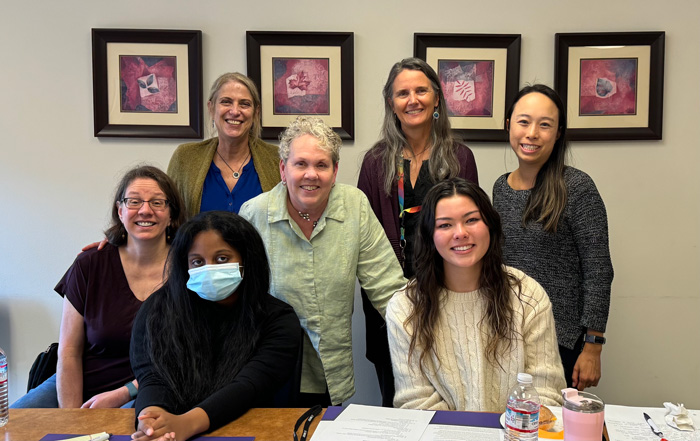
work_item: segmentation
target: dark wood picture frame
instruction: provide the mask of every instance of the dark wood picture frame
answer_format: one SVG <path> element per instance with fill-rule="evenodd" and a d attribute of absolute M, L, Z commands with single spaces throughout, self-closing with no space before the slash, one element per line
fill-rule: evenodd
<path fill-rule="evenodd" d="M 272 96 L 271 85 L 262 83 L 263 71 L 261 49 L 266 46 L 272 46 L 276 47 L 285 46 L 286 55 L 293 54 L 295 48 L 334 46 L 339 48 L 340 52 L 339 60 L 340 66 L 340 84 L 329 84 L 330 88 L 339 91 L 339 96 L 334 96 L 331 91 L 332 99 L 340 99 L 340 115 L 331 110 L 330 115 L 340 121 L 340 125 L 330 124 L 342 139 L 354 140 L 354 32 L 294 32 L 272 31 L 247 31 L 246 36 L 247 58 L 247 74 L 255 83 L 260 91 L 262 102 L 262 139 L 277 139 L 280 133 L 285 129 L 288 122 L 271 124 L 266 121 L 265 114 L 273 107 Z M 278 118 L 290 121 L 297 115 L 290 115 Z M 266 68 L 272 71 L 272 64 Z M 332 78 L 329 83 L 333 82 Z"/>
<path fill-rule="evenodd" d="M 554 86 L 567 107 L 569 125 L 567 132 L 570 140 L 658 140 L 662 138 L 664 64 L 665 42 L 665 32 L 661 31 L 647 32 L 566 33 L 555 33 L 555 63 Z M 581 72 L 571 71 L 572 63 L 576 61 L 592 59 L 613 59 L 624 56 L 610 56 L 608 52 L 615 51 L 622 52 L 644 46 L 648 47 L 648 66 L 640 59 L 638 69 L 635 73 L 636 84 L 635 109 L 648 113 L 648 118 L 642 118 L 639 123 L 631 122 L 615 126 L 616 122 L 621 122 L 619 115 L 594 115 L 592 120 L 590 115 L 580 115 L 580 105 L 576 105 L 581 98 Z M 583 48 L 590 53 L 584 57 L 572 53 L 573 49 Z M 648 105 L 638 104 L 636 96 L 648 97 Z M 643 89 L 639 82 L 648 83 L 648 91 Z M 571 124 L 577 118 L 581 118 L 581 123 Z M 574 88 L 578 96 L 571 93 Z M 581 125 L 588 127 L 577 127 Z"/>
<path fill-rule="evenodd" d="M 203 138 L 202 66 L 202 32 L 197 30 L 150 30 L 128 29 L 92 29 L 93 75 L 94 137 L 182 138 Z M 126 124 L 116 123 L 110 115 L 108 90 L 110 81 L 118 83 L 111 87 L 119 87 L 119 76 L 110 78 L 111 69 L 118 71 L 118 67 L 108 66 L 108 47 L 109 43 L 147 43 L 153 45 L 163 44 L 172 45 L 183 45 L 187 55 L 187 75 L 183 72 L 178 78 L 186 77 L 188 91 L 187 100 L 177 112 L 186 112 L 183 118 L 188 124 Z M 143 112 L 145 118 L 152 114 Z"/>
<path fill-rule="evenodd" d="M 439 75 L 438 66 L 431 64 L 429 54 L 431 48 L 455 48 L 455 60 L 460 58 L 458 49 L 505 49 L 505 80 L 499 83 L 494 80 L 494 95 L 498 96 L 494 105 L 494 111 L 490 123 L 490 128 L 479 128 L 477 123 L 484 121 L 484 116 L 450 116 L 453 131 L 463 137 L 466 142 L 477 141 L 496 142 L 507 141 L 508 137 L 503 125 L 505 120 L 505 112 L 508 106 L 518 92 L 520 77 L 520 56 L 521 34 L 458 34 L 436 33 L 414 33 L 414 55 L 428 62 Z"/>

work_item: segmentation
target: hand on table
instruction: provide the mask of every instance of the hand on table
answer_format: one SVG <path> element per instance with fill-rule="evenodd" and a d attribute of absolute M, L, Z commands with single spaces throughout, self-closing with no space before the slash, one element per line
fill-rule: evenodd
<path fill-rule="evenodd" d="M 138 417 L 138 424 L 137 431 L 131 436 L 134 441 L 174 441 L 178 440 L 183 441 L 188 439 L 196 434 L 208 429 L 209 425 L 208 417 L 202 409 L 196 408 L 182 415 L 175 415 L 166 411 L 159 407 L 154 406 L 143 409 Z M 206 421 L 202 420 L 203 416 Z"/>
<path fill-rule="evenodd" d="M 588 387 L 592 387 L 597 386 L 601 375 L 601 359 L 602 345 L 590 343 L 586 343 L 574 366 L 572 377 L 572 385 L 581 391 Z"/>

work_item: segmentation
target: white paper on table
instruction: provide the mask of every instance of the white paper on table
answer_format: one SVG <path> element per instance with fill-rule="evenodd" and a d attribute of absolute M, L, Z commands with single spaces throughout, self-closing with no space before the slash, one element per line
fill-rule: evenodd
<path fill-rule="evenodd" d="M 419 441 L 435 412 L 431 411 L 398 409 L 351 404 L 333 421 L 323 425 L 320 431 L 316 430 L 312 438 L 313 441 L 347 441 L 370 440 L 395 441 Z"/>
<path fill-rule="evenodd" d="M 668 441 L 700 441 L 700 431 L 688 432 L 682 432 L 669 426 L 665 423 L 664 416 L 666 412 L 666 408 L 651 408 L 622 406 L 605 404 L 605 421 L 610 441 L 660 441 L 659 437 L 653 434 L 642 413 L 647 413 L 654 421 Z M 696 428 L 700 427 L 700 411 L 694 410 L 688 410 Z"/>
<path fill-rule="evenodd" d="M 490 428 L 484 427 L 450 425 L 436 424 L 429 424 L 419 441 L 450 441 L 454 440 L 467 441 L 499 441 L 503 440 L 503 429 Z"/>

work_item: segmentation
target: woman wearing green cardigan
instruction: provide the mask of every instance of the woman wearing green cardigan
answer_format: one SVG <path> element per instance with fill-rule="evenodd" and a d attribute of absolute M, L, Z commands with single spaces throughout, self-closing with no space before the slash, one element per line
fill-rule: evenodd
<path fill-rule="evenodd" d="M 237 212 L 245 201 L 271 189 L 280 181 L 278 148 L 260 140 L 261 126 L 260 98 L 255 84 L 247 77 L 239 73 L 227 73 L 220 76 L 212 86 L 207 104 L 212 131 L 216 136 L 204 141 L 179 145 L 171 158 L 168 168 L 168 174 L 176 183 L 183 197 L 188 215 L 192 216 L 202 211 L 219 210 Z"/>

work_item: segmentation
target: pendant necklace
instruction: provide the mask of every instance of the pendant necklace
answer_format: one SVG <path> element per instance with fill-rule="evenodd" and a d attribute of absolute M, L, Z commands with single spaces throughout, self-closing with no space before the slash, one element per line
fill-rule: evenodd
<path fill-rule="evenodd" d="M 247 155 L 244 160 L 241 164 L 237 171 L 234 171 L 233 169 L 227 162 L 220 153 L 217 148 L 216 152 L 221 159 L 227 167 L 231 170 L 233 178 L 237 180 L 240 178 L 242 169 L 245 164 L 250 156 L 250 148 Z"/>
<path fill-rule="evenodd" d="M 309 213 L 304 213 L 298 210 L 297 211 L 298 213 L 301 218 L 308 222 L 312 222 L 313 224 L 313 228 L 315 228 L 317 226 L 318 222 L 318 220 L 311 221 Z"/>

